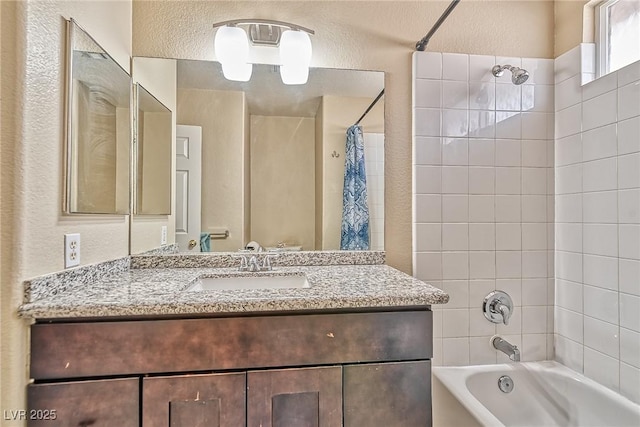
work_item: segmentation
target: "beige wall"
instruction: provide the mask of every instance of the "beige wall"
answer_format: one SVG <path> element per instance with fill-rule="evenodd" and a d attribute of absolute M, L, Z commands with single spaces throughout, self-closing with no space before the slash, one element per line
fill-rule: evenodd
<path fill-rule="evenodd" d="M 13 188 L 14 178 L 14 172 L 9 159 L 13 158 L 14 149 L 15 115 L 10 115 L 13 109 L 14 95 L 9 95 L 9 91 L 13 92 L 13 86 L 5 86 L 6 81 L 15 81 L 16 75 L 16 51 L 15 16 L 14 5 L 3 1 L 0 5 L 0 74 L 3 78 L 0 82 L 0 169 L 0 229 L 0 343 L 6 343 L 0 345 L 0 409 L 5 407 L 5 395 L 4 388 L 12 385 L 13 378 L 7 379 L 3 372 L 9 363 L 13 363 L 12 369 L 21 369 L 21 365 L 16 364 L 18 355 L 23 354 L 23 348 L 24 340 L 20 338 L 21 329 L 14 326 L 16 322 L 12 322 L 12 328 L 2 326 L 11 322 L 5 314 L 13 312 L 12 287 L 3 283 L 11 283 L 10 278 L 13 274 L 13 257 L 11 253 L 11 247 L 13 242 L 16 217 L 13 213 L 13 201 L 4 197 L 8 194 L 6 190 Z M 9 352 L 5 350 L 7 343 L 16 343 L 9 348 L 16 349 Z M 7 403 L 22 402 L 22 398 L 11 400 L 7 399 Z M 8 291 L 8 297 L 4 296 Z"/>
<path fill-rule="evenodd" d="M 177 97 L 177 65 L 175 60 L 152 58 L 133 58 L 133 80 L 140 83 L 152 94 L 168 108 L 172 111 L 172 133 L 171 170 L 175 172 L 175 132 Z M 130 247 L 132 255 L 159 247 L 161 240 L 161 226 L 167 226 L 167 244 L 175 243 L 175 173 L 171 174 L 171 215 L 134 215 L 131 220 Z"/>
<path fill-rule="evenodd" d="M 172 211 L 171 194 L 172 166 L 172 146 L 176 144 L 172 139 L 172 123 L 171 112 L 145 112 L 144 117 L 144 139 L 140 139 L 139 143 L 144 145 L 143 155 L 136 160 L 141 163 L 138 167 L 141 174 L 138 178 L 143 184 L 141 190 L 141 212 L 159 212 L 166 213 Z"/>
<path fill-rule="evenodd" d="M 326 250 L 340 250 L 341 226 L 343 201 L 344 167 L 346 136 L 347 129 L 357 121 L 374 99 L 370 98 L 355 98 L 332 96 L 323 96 L 320 114 L 322 118 L 322 147 L 321 174 L 318 178 L 322 180 L 322 242 L 321 249 Z M 381 98 L 360 124 L 365 132 L 384 133 L 384 98 Z M 340 157 L 332 157 L 334 150 Z"/>
<path fill-rule="evenodd" d="M 263 246 L 275 246 L 279 241 L 291 246 L 302 246 L 304 250 L 314 250 L 315 243 L 315 119 L 306 117 L 273 117 L 251 115 L 251 122 L 251 228 L 251 240 L 255 240 Z"/>
<path fill-rule="evenodd" d="M 244 213 L 244 198 L 242 189 L 244 185 L 245 141 L 245 98 L 243 92 L 190 89 L 178 89 L 177 108 L 177 124 L 202 126 L 202 172 L 201 223 L 202 231 L 211 231 L 221 229 L 229 229 L 230 237 L 224 240 L 212 239 L 211 246 L 212 251 L 236 251 L 247 243 L 243 232 L 245 228 Z"/>
<path fill-rule="evenodd" d="M 315 124 L 315 163 L 314 167 L 316 179 L 315 180 L 315 202 L 316 206 L 315 213 L 315 250 L 321 250 L 323 243 L 322 229 L 323 219 L 323 211 L 324 207 L 323 198 L 323 194 L 324 188 L 322 180 L 323 158 L 323 129 L 324 123 L 322 111 L 323 109 L 323 100 L 321 99 L 316 115 Z"/>
<path fill-rule="evenodd" d="M 0 288 L 2 309 L 0 362 L 1 366 L 1 409 L 24 409 L 27 377 L 27 322 L 17 318 L 16 311 L 23 298 L 22 281 L 30 277 L 63 269 L 63 237 L 65 233 L 81 233 L 81 262 L 87 264 L 128 255 L 128 216 L 62 216 L 63 172 L 63 91 L 65 18 L 73 17 L 128 71 L 131 52 L 131 1 L 113 1 L 98 2 L 49 1 L 0 2 L 2 40 L 2 175 L 1 192 L 2 237 L 1 241 L 2 274 Z M 2 426 L 23 425 L 3 420 Z"/>
<path fill-rule="evenodd" d="M 557 57 L 568 51 L 584 41 L 586 42 L 591 40 L 584 40 L 583 35 L 583 10 L 588 1 L 584 0 L 556 0 L 554 3 L 554 22 L 555 40 L 554 53 L 553 57 Z"/>
<path fill-rule="evenodd" d="M 377 70 L 386 72 L 385 78 L 387 114 L 385 118 L 386 144 L 385 172 L 386 240 L 387 261 L 390 265 L 411 272 L 411 57 L 415 44 L 427 31 L 449 3 L 434 1 L 387 1 L 375 2 L 365 1 L 201 2 L 161 2 L 134 1 L 134 51 L 136 55 L 193 59 L 214 59 L 212 23 L 242 17 L 270 18 L 293 22 L 314 29 L 316 33 L 312 38 L 314 52 L 312 66 Z M 435 51 L 550 58 L 554 55 L 553 28 L 554 3 L 550 1 L 463 1 L 436 34 L 427 49 Z M 184 22 L 175 16 L 188 17 L 189 31 L 185 31 Z"/>
<path fill-rule="evenodd" d="M 251 131 L 250 133 L 251 123 L 249 109 L 247 101 L 244 104 L 244 137 L 243 156 L 244 160 L 243 169 L 243 183 L 242 187 L 244 196 L 243 201 L 244 229 L 244 235 L 246 239 L 249 239 L 251 235 L 251 217 L 252 213 L 251 206 L 251 198 L 252 194 L 251 189 Z"/>

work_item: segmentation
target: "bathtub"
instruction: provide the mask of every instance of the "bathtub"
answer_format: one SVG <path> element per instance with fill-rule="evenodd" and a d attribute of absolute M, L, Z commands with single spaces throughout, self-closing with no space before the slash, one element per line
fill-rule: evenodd
<path fill-rule="evenodd" d="M 635 404 L 620 395 L 556 362 L 536 362 L 460 367 L 433 367 L 433 427 L 456 426 L 541 426 L 612 427 L 623 426 L 640 427 L 640 405 Z M 513 381 L 513 390 L 507 394 L 499 390 L 498 379 L 507 374 Z"/>

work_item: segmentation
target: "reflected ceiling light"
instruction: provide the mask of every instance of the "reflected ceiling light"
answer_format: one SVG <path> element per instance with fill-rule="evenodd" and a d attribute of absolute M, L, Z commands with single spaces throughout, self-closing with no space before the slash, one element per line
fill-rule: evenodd
<path fill-rule="evenodd" d="M 252 72 L 252 64 L 248 63 L 249 57 L 249 42 L 246 34 L 244 30 L 238 27 L 228 26 L 222 26 L 216 33 L 214 41 L 214 46 L 217 59 L 221 64 L 224 77 L 229 80 L 240 81 L 246 82 L 250 79 Z"/>
<path fill-rule="evenodd" d="M 213 25 L 217 30 L 214 42 L 217 60 L 221 63 L 224 77 L 230 80 L 241 81 L 247 81 L 251 78 L 252 68 L 250 54 L 251 46 L 256 47 L 278 48 L 276 56 L 272 55 L 275 59 L 263 59 L 254 63 L 272 63 L 280 66 L 280 72 L 283 83 L 291 85 L 298 84 L 306 84 L 308 77 L 312 51 L 310 36 L 314 31 L 297 25 L 279 21 L 254 19 L 252 20 L 237 20 L 220 22 Z"/>
<path fill-rule="evenodd" d="M 283 83 L 292 85 L 299 84 L 304 84 L 308 81 L 309 67 L 311 61 L 312 47 L 309 35 L 302 31 L 297 31 L 287 30 L 282 35 L 279 48 L 280 60 L 280 72 Z"/>

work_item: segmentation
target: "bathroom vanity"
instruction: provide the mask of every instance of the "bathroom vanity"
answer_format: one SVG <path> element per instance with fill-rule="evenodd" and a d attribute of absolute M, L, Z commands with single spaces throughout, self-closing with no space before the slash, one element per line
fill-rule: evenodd
<path fill-rule="evenodd" d="M 29 425 L 118 426 L 343 426 L 423 426 L 431 424 L 431 400 L 432 314 L 430 304 L 447 302 L 447 294 L 385 265 L 286 267 L 304 273 L 312 286 L 306 289 L 184 292 L 195 279 L 225 270 L 229 276 L 238 274 L 229 269 L 136 269 L 106 280 L 103 291 L 93 289 L 93 300 L 81 304 L 69 295 L 82 290 L 66 291 L 23 306 L 22 315 L 32 314 L 30 373 L 35 382 L 28 387 L 28 408 L 36 413 L 55 410 L 56 420 L 31 420 Z M 164 274 L 163 285 L 142 279 Z M 166 286 L 178 286 L 172 296 Z"/>

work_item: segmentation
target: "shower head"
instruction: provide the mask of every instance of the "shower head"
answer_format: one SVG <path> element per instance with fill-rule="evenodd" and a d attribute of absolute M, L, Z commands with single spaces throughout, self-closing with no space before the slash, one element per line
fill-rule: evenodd
<path fill-rule="evenodd" d="M 501 77 L 506 69 L 510 70 L 512 73 L 512 80 L 513 84 L 518 85 L 522 84 L 529 78 L 529 74 L 526 70 L 516 67 L 509 65 L 505 65 L 501 66 L 496 64 L 492 69 L 492 74 L 496 77 Z"/>

